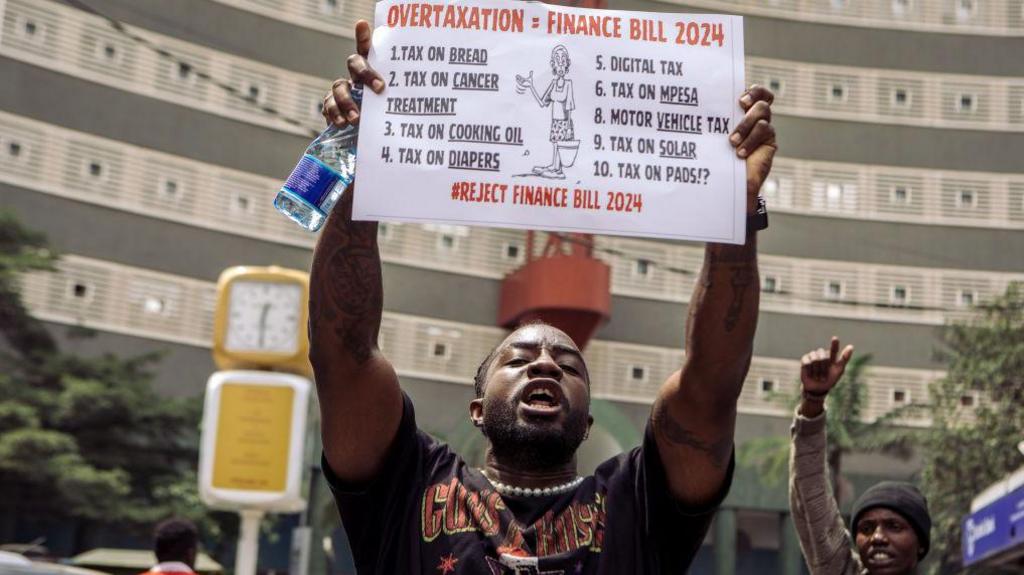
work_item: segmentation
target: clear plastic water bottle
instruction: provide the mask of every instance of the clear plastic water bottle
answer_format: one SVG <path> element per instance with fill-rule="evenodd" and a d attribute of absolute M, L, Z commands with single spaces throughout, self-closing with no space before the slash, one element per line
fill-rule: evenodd
<path fill-rule="evenodd" d="M 343 129 L 332 125 L 325 130 L 311 143 L 275 198 L 274 205 L 276 209 L 309 231 L 316 231 L 322 226 L 328 215 L 354 177 L 358 128 L 348 123 Z M 351 94 L 357 104 L 361 104 L 362 86 L 353 86 Z"/>

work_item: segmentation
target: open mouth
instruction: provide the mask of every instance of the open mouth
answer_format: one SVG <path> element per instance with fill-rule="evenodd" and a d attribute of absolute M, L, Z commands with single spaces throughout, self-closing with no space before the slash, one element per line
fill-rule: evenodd
<path fill-rule="evenodd" d="M 520 397 L 520 402 L 526 412 L 535 415 L 548 415 L 555 414 L 561 411 L 564 396 L 558 383 L 553 380 L 542 379 L 532 381 L 527 384 Z"/>
<path fill-rule="evenodd" d="M 893 554 L 885 550 L 879 550 L 870 550 L 867 556 L 867 562 L 872 565 L 877 566 L 885 565 L 893 562 L 895 558 Z"/>

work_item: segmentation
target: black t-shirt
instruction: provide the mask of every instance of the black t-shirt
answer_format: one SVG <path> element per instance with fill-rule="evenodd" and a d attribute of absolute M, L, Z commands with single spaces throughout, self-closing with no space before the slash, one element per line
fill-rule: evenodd
<path fill-rule="evenodd" d="M 351 546 L 358 574 L 502 575 L 683 574 L 689 566 L 732 479 L 732 463 L 717 502 L 703 508 L 685 509 L 671 498 L 653 434 L 648 425 L 642 446 L 605 461 L 572 492 L 542 497 L 500 496 L 479 469 L 470 467 L 446 445 L 417 429 L 411 400 L 404 395 L 404 412 L 395 442 L 377 479 L 357 489 L 342 483 L 324 461 L 323 470 L 333 493 Z"/>

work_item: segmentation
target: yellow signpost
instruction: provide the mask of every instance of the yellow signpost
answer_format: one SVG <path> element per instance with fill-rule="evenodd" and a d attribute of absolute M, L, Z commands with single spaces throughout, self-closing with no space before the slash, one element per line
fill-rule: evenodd
<path fill-rule="evenodd" d="M 213 464 L 212 486 L 223 489 L 267 491 L 284 491 L 286 484 L 294 391 L 291 387 L 282 386 L 248 385 L 244 383 L 224 384 L 221 394 Z"/>

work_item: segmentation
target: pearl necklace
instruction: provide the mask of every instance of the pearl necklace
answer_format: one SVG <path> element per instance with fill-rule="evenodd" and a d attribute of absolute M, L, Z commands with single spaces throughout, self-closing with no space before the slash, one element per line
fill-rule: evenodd
<path fill-rule="evenodd" d="M 576 488 L 583 482 L 584 478 L 579 476 L 568 482 L 559 485 L 541 488 L 527 488 L 509 485 L 502 483 L 490 478 L 484 470 L 480 469 L 481 472 L 488 480 L 499 494 L 513 496 L 531 496 L 535 497 L 557 495 L 571 491 Z"/>

